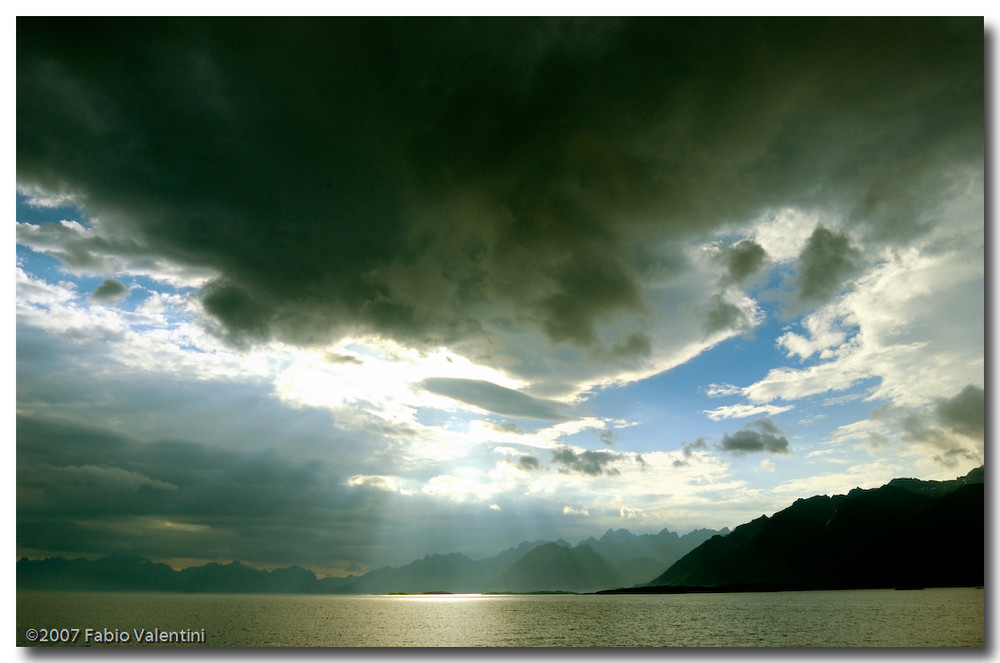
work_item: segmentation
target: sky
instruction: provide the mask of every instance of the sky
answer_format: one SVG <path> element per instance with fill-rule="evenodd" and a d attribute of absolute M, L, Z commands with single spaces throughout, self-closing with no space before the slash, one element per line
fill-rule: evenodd
<path fill-rule="evenodd" d="M 620 527 L 635 533 L 733 527 L 812 495 L 876 487 L 895 477 L 953 479 L 984 463 L 984 26 L 979 19 L 281 19 L 18 19 L 16 66 L 16 459 L 17 557 L 138 555 L 178 567 L 236 559 L 263 569 L 298 564 L 324 575 L 354 574 L 438 552 L 490 556 L 525 539 L 578 541 Z"/>

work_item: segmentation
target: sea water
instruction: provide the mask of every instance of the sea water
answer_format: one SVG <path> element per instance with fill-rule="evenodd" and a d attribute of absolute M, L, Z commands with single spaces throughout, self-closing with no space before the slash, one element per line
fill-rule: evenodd
<path fill-rule="evenodd" d="M 19 592 L 17 596 L 18 646 L 362 647 L 984 647 L 984 592 L 982 588 L 942 588 L 906 591 L 868 590 L 669 595 L 442 595 L 386 596 Z"/>

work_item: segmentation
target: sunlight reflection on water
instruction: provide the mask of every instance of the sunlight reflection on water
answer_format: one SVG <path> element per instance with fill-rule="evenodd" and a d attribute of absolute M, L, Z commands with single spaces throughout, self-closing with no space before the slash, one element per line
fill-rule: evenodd
<path fill-rule="evenodd" d="M 426 601 L 454 601 L 477 600 L 488 600 L 496 595 L 487 595 L 475 593 L 469 594 L 456 594 L 448 593 L 446 594 L 426 594 L 412 595 L 408 594 L 392 595 L 385 595 L 391 598 L 397 600 Z"/>

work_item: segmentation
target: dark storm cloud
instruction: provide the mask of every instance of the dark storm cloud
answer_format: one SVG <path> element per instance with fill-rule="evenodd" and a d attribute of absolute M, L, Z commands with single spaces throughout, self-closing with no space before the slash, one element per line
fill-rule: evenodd
<path fill-rule="evenodd" d="M 516 466 L 523 471 L 530 471 L 538 469 L 540 466 L 539 460 L 535 457 L 531 456 L 521 456 L 517 462 Z"/>
<path fill-rule="evenodd" d="M 641 310 L 641 298 L 635 281 L 622 266 L 601 256 L 573 255 L 574 262 L 557 270 L 553 279 L 556 286 L 556 293 L 544 298 L 537 307 L 543 321 L 543 329 L 553 341 L 569 340 L 585 346 L 592 345 L 596 338 L 594 324 L 601 314 L 619 309 Z"/>
<path fill-rule="evenodd" d="M 335 364 L 348 364 L 361 365 L 363 362 L 359 359 L 357 357 L 329 352 L 325 354 L 326 361 Z"/>
<path fill-rule="evenodd" d="M 558 402 L 532 397 L 521 392 L 503 387 L 487 381 L 458 378 L 427 378 L 419 384 L 428 391 L 472 405 L 494 413 L 503 415 L 553 421 L 567 419 L 564 406 Z"/>
<path fill-rule="evenodd" d="M 975 453 L 962 447 L 952 447 L 943 453 L 938 455 L 933 456 L 933 460 L 946 467 L 957 467 L 963 461 L 982 461 L 981 457 Z"/>
<path fill-rule="evenodd" d="M 701 450 L 708 450 L 708 446 L 704 438 L 699 437 L 695 442 L 689 444 L 687 443 L 682 443 L 682 451 L 685 457 L 688 458 L 696 451 Z"/>
<path fill-rule="evenodd" d="M 522 426 L 507 422 L 498 423 L 496 422 L 488 422 L 488 425 L 495 430 L 506 433 L 522 434 L 526 432 Z"/>
<path fill-rule="evenodd" d="M 584 451 L 577 453 L 572 448 L 563 446 L 552 451 L 552 462 L 562 466 L 560 472 L 576 472 L 593 476 L 598 476 L 604 474 L 610 476 L 619 475 L 620 471 L 616 468 L 610 466 L 624 459 L 625 455 L 605 450 L 597 451 Z"/>
<path fill-rule="evenodd" d="M 270 321 L 274 314 L 267 306 L 256 300 L 242 288 L 215 281 L 203 288 L 203 303 L 207 311 L 215 316 L 224 326 L 231 340 L 238 345 L 248 342 L 269 340 L 271 328 Z"/>
<path fill-rule="evenodd" d="M 981 19 L 652 20 L 338 19 L 17 19 L 17 181 L 25 190 L 72 194 L 131 255 L 157 255 L 222 275 L 201 294 L 206 308 L 239 344 L 270 338 L 306 343 L 362 329 L 414 342 L 436 343 L 479 335 L 498 319 L 540 330 L 553 342 L 596 347 L 603 320 L 646 310 L 639 286 L 648 247 L 672 244 L 785 205 L 832 208 L 870 236 L 899 242 L 926 230 L 935 200 L 963 167 L 981 168 L 983 156 L 983 32 Z M 836 234 L 815 235 L 802 259 L 802 297 L 821 297 L 849 272 L 850 253 Z M 752 272 L 758 253 L 748 244 L 729 256 L 728 274 L 736 280 Z M 93 239 L 77 241 L 77 265 L 96 257 Z M 618 338 L 605 348 L 645 349 Z"/>
<path fill-rule="evenodd" d="M 38 491 L 45 496 L 39 501 L 19 499 L 18 508 L 29 514 L 37 507 L 79 517 L 106 514 L 153 514 L 275 516 L 309 506 L 306 495 L 331 481 L 324 477 L 324 468 L 314 461 L 290 461 L 282 459 L 274 451 L 233 452 L 191 442 L 166 440 L 145 444 L 130 438 L 75 424 L 23 418 L 18 420 L 18 485 L 29 492 Z"/>
<path fill-rule="evenodd" d="M 282 564 L 296 563 L 323 566 L 335 559 L 366 559 L 358 550 L 369 545 L 382 514 L 378 498 L 346 490 L 328 465 L 315 459 L 288 459 L 272 451 L 233 451 L 181 440 L 142 441 L 111 432 L 62 421 L 21 417 L 17 420 L 17 540 L 19 549 L 93 555 L 126 552 L 154 558 L 189 557 L 224 557 Z"/>
<path fill-rule="evenodd" d="M 638 358 L 644 358 L 650 355 L 652 350 L 651 342 L 649 336 L 642 332 L 637 332 L 632 334 L 620 344 L 611 349 L 611 354 L 616 357 L 625 360 L 634 360 Z"/>
<path fill-rule="evenodd" d="M 90 297 L 97 301 L 115 301 L 124 297 L 128 294 L 129 290 L 119 281 L 112 279 L 106 279 L 95 290 Z"/>
<path fill-rule="evenodd" d="M 281 566 L 296 564 L 315 569 L 354 563 L 369 568 L 386 564 L 403 564 L 430 553 L 449 553 L 466 548 L 470 537 L 494 553 L 519 542 L 515 533 L 524 525 L 521 514 L 498 515 L 502 520 L 483 520 L 481 509 L 416 493 L 412 497 L 349 486 L 331 464 L 313 456 L 290 457 L 284 452 L 220 449 L 217 445 L 176 439 L 144 441 L 100 428 L 37 417 L 17 417 L 17 550 L 36 556 L 99 556 L 124 552 L 150 558 L 238 559 Z M 524 472 L 539 469 L 537 457 L 521 455 L 517 464 Z M 539 531 L 556 531 L 543 514 Z"/>
<path fill-rule="evenodd" d="M 767 256 L 765 249 L 752 240 L 742 240 L 722 250 L 720 257 L 728 272 L 728 278 L 735 282 L 741 282 L 758 271 L 763 265 Z"/>
<path fill-rule="evenodd" d="M 797 279 L 798 297 L 801 301 L 821 301 L 838 292 L 841 288 L 843 280 L 852 275 L 860 265 L 861 255 L 857 249 L 851 246 L 849 239 L 843 234 L 833 232 L 821 226 L 815 229 L 800 255 Z"/>
<path fill-rule="evenodd" d="M 948 428 L 971 437 L 983 438 L 985 427 L 985 393 L 983 389 L 969 384 L 957 395 L 950 399 L 941 399 L 936 405 L 936 413 L 940 422 Z"/>
<path fill-rule="evenodd" d="M 748 330 L 752 327 L 752 322 L 744 311 L 730 302 L 725 301 L 721 295 L 717 295 L 712 298 L 710 307 L 707 312 L 707 319 L 703 326 L 706 333 L 710 334 L 715 332 L 733 329 Z"/>
<path fill-rule="evenodd" d="M 695 451 L 707 451 L 709 447 L 704 438 L 698 438 L 694 443 L 682 443 L 681 450 L 685 459 L 677 459 L 673 461 L 672 466 L 675 467 L 682 467 L 690 465 L 689 460 L 688 460 Z"/>
<path fill-rule="evenodd" d="M 768 419 L 759 419 L 748 424 L 741 430 L 730 436 L 727 432 L 723 437 L 722 442 L 718 446 L 722 451 L 738 455 L 750 453 L 766 452 L 772 454 L 789 454 L 788 441 L 779 428 Z"/>
<path fill-rule="evenodd" d="M 151 246 L 144 244 L 129 236 L 115 237 L 87 230 L 76 218 L 62 220 L 58 223 L 47 223 L 40 225 L 24 222 L 17 222 L 16 237 L 18 242 L 59 258 L 72 271 L 78 273 L 99 273 L 132 272 L 162 276 L 186 282 L 201 282 L 213 276 L 216 272 L 211 268 L 186 264 L 190 256 L 174 253 L 172 248 L 165 245 Z M 69 216 L 80 216 L 81 210 L 70 206 Z M 171 262 L 169 270 L 164 271 L 164 259 Z"/>
<path fill-rule="evenodd" d="M 984 452 L 985 432 L 985 393 L 982 388 L 968 385 L 954 397 L 937 399 L 936 404 L 927 408 L 904 411 L 899 420 L 903 441 L 928 445 L 939 453 L 932 457 L 935 461 L 947 467 L 954 467 L 964 460 L 981 460 Z"/>

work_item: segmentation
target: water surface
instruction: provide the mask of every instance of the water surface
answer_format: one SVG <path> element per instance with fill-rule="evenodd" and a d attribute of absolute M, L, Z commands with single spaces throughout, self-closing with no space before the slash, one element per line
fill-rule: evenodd
<path fill-rule="evenodd" d="M 233 647 L 287 646 L 358 647 L 804 647 L 976 647 L 984 645 L 984 591 L 980 588 L 951 588 L 910 591 L 878 590 L 669 595 L 521 595 L 350 596 L 141 593 L 73 593 L 19 592 L 17 598 L 18 646 L 32 645 L 25 636 L 29 629 L 81 628 L 75 646 L 108 646 L 82 640 L 85 628 L 133 633 L 133 629 L 205 631 L 205 644 L 158 646 Z M 133 635 L 128 642 L 109 646 L 135 646 Z"/>

